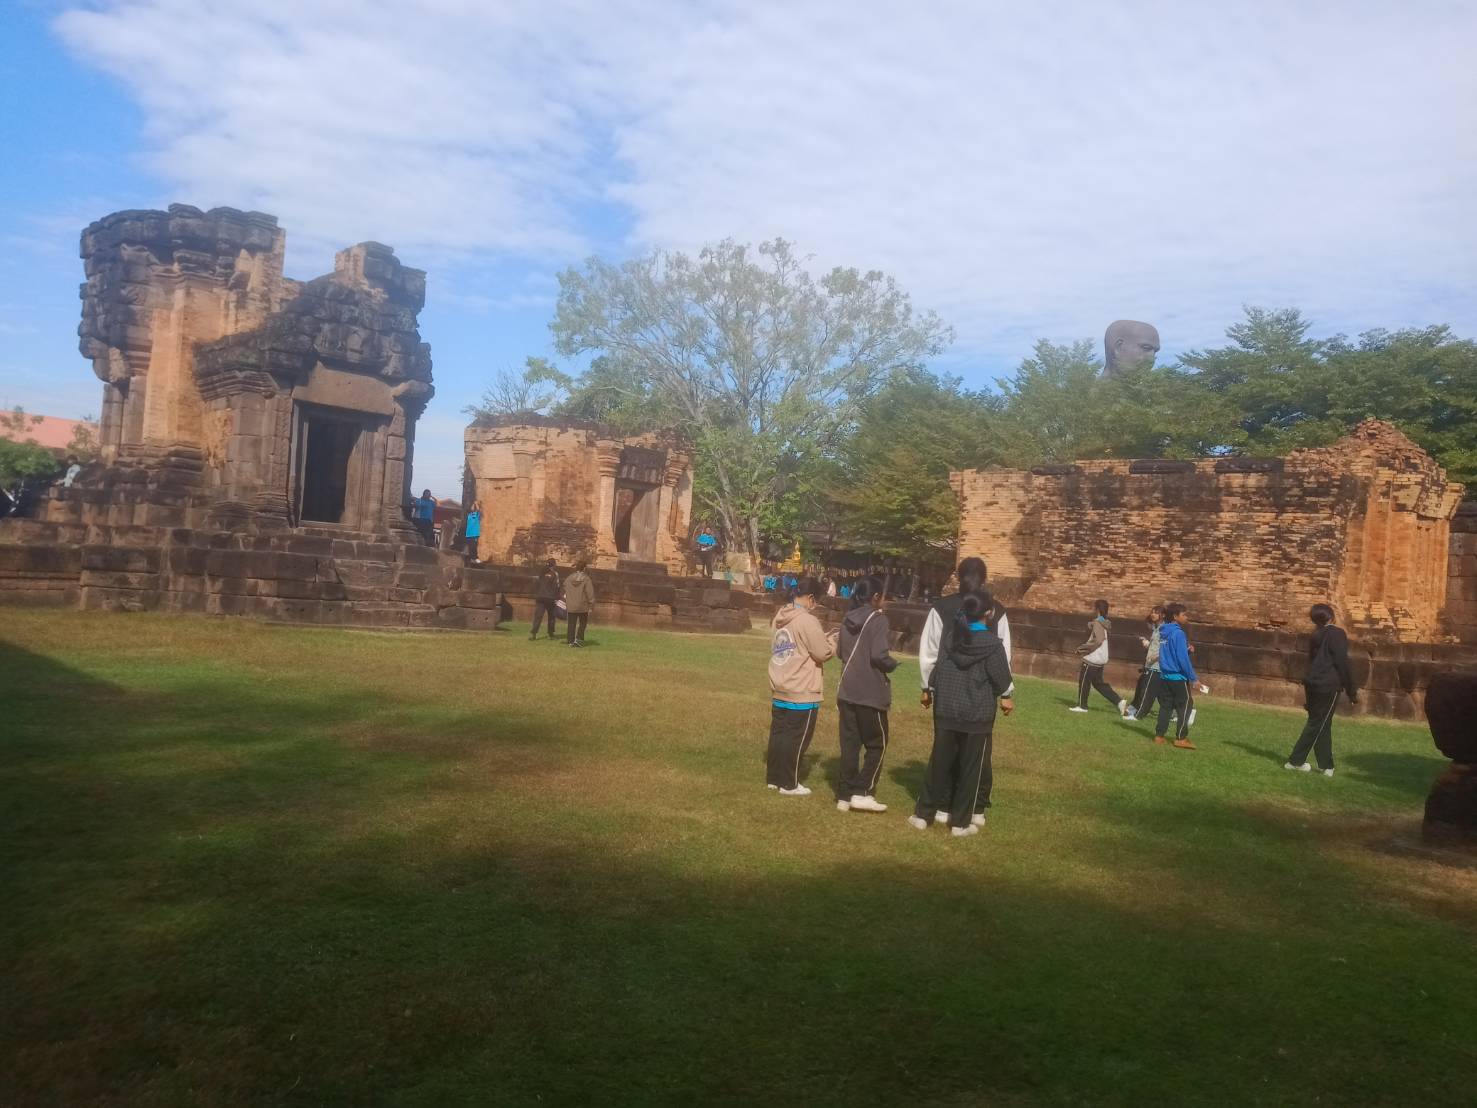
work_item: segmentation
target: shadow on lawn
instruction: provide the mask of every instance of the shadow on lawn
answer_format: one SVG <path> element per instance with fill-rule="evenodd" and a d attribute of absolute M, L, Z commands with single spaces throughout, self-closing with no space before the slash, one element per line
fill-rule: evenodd
<path fill-rule="evenodd" d="M 129 694 L 24 652 L 4 656 L 6 690 L 20 689 L 20 758 L 59 735 L 66 746 L 6 800 L 20 830 L 3 849 L 13 898 L 1 924 L 3 1079 L 8 1101 L 213 1102 L 619 1103 L 996 1102 L 1191 1103 L 1463 1099 L 1474 967 L 1451 959 L 1455 927 L 1399 911 L 1393 946 L 1377 942 L 1378 904 L 1351 922 L 1338 914 L 1358 898 L 1352 879 L 1333 871 L 1316 883 L 1261 863 L 1306 843 L 1306 826 L 1209 799 L 1152 794 L 1102 801 L 1100 816 L 1126 831 L 1080 845 L 1092 865 L 1153 875 L 1140 885 L 1054 883 L 1051 871 L 985 865 L 1006 840 L 897 832 L 907 855 L 774 865 L 759 840 L 735 866 L 731 828 L 574 822 L 584 807 L 537 791 L 514 816 L 489 808 L 509 799 L 487 780 L 556 766 L 567 737 L 535 719 L 300 683 L 243 687 L 229 671 L 161 693 Z M 433 822 L 402 823 L 392 800 L 434 789 L 452 801 Z M 1247 911 L 1220 927 L 1216 907 L 1166 895 L 1205 882 Z M 920 758 L 887 767 L 893 781 L 915 796 L 926 766 Z M 1418 979 L 1424 988 L 1419 1007 L 1369 1003 Z M 1332 960 L 1345 926 L 1361 941 L 1357 967 Z M 709 835 L 713 854 L 683 855 L 681 836 Z M 1320 926 L 1288 927 L 1287 905 Z M 1367 1050 L 1396 1043 L 1373 1068 Z"/>

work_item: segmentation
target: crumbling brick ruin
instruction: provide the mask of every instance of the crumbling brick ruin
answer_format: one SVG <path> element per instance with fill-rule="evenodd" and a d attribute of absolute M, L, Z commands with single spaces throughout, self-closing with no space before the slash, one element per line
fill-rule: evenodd
<path fill-rule="evenodd" d="M 985 556 L 995 585 L 1022 606 L 1050 611 L 1085 612 L 1096 597 L 1107 598 L 1118 611 L 1139 613 L 1158 601 L 1183 600 L 1198 620 L 1231 627 L 1300 629 L 1310 604 L 1329 601 L 1356 636 L 1404 642 L 1437 642 L 1448 634 L 1442 618 L 1447 596 L 1450 528 L 1463 492 L 1431 458 L 1388 423 L 1370 420 L 1330 448 L 1295 451 L 1284 458 L 1187 461 L 1089 461 L 1024 471 L 993 469 L 958 472 L 951 478 L 961 501 L 960 550 Z"/>
<path fill-rule="evenodd" d="M 80 348 L 105 386 L 100 433 L 103 458 L 114 467 L 53 507 L 58 521 L 199 524 L 206 509 L 220 517 L 278 526 L 325 522 L 372 534 L 408 534 L 404 516 L 416 421 L 433 393 L 429 347 L 420 341 L 416 317 L 424 302 L 425 273 L 402 265 L 389 247 L 367 241 L 338 253 L 333 273 L 302 283 L 282 276 L 285 234 L 269 214 L 173 205 L 166 211 L 117 212 L 87 227 L 80 242 L 85 271 Z"/>
<path fill-rule="evenodd" d="M 117 212 L 87 227 L 80 244 L 88 282 L 82 288 L 81 350 L 103 382 L 102 467 L 90 467 L 71 488 L 53 488 L 38 519 L 0 520 L 0 603 L 129 610 L 183 611 L 351 626 L 485 628 L 496 626 L 502 593 L 520 617 L 530 610 L 534 574 L 509 566 L 466 567 L 461 556 L 425 548 L 405 518 L 417 420 L 433 394 L 429 350 L 416 329 L 426 275 L 401 264 L 390 247 L 365 242 L 338 253 L 333 273 L 302 283 L 283 277 L 284 234 L 270 214 L 174 205 L 167 211 Z M 749 615 L 725 584 L 645 574 L 598 573 L 595 621 L 689 630 L 742 631 Z M 625 443 L 602 439 L 587 454 L 593 467 L 613 466 L 613 484 L 601 468 L 585 479 L 586 497 L 628 487 L 631 506 L 650 500 L 669 527 L 686 527 L 689 456 L 657 440 Z M 633 511 L 624 538 L 640 535 L 637 559 L 676 566 L 671 536 L 646 530 L 647 516 Z M 619 541 L 596 525 L 593 510 L 585 518 L 603 563 L 619 561 Z M 575 554 L 577 544 L 547 544 L 549 554 Z M 571 470 L 564 486 L 572 497 L 579 486 Z"/>
<path fill-rule="evenodd" d="M 652 433 L 624 438 L 595 423 L 524 415 L 476 422 L 465 431 L 465 458 L 472 486 L 471 496 L 483 504 L 483 530 L 478 552 L 482 560 L 522 564 L 551 557 L 567 563 L 583 556 L 599 567 L 660 567 L 674 574 L 688 571 L 687 545 L 692 493 L 691 448 L 677 436 Z"/>

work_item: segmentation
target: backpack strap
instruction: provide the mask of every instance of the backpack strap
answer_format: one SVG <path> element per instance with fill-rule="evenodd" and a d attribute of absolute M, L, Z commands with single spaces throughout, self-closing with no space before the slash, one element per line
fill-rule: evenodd
<path fill-rule="evenodd" d="M 879 613 L 875 609 L 867 617 L 858 633 L 851 653 L 844 662 L 841 676 L 838 682 L 838 692 L 852 661 L 857 653 L 857 648 L 860 644 L 864 633 L 872 618 Z"/>

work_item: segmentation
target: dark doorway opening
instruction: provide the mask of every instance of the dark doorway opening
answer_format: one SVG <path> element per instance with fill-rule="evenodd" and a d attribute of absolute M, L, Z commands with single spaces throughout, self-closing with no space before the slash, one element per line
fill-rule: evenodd
<path fill-rule="evenodd" d="M 302 425 L 304 444 L 301 477 L 302 485 L 301 518 L 306 521 L 337 523 L 342 522 L 349 482 L 350 463 L 361 429 L 357 424 L 347 421 L 305 415 Z"/>
<path fill-rule="evenodd" d="M 646 495 L 646 491 L 629 487 L 617 487 L 616 494 L 614 532 L 616 548 L 619 553 L 626 554 L 632 553 L 631 535 L 633 519 L 638 506 Z"/>

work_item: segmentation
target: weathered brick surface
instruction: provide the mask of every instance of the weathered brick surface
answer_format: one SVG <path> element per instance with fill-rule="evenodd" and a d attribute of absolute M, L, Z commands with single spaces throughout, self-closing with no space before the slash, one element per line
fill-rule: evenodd
<path fill-rule="evenodd" d="M 993 586 L 1012 601 L 1043 610 L 1084 611 L 1100 596 L 1117 610 L 1137 612 L 1169 599 L 1187 603 L 1197 618 L 1232 627 L 1300 627 L 1310 604 L 1329 601 L 1351 629 L 1400 641 L 1440 639 L 1449 584 L 1449 535 L 1461 491 L 1435 462 L 1390 425 L 1371 420 L 1333 447 L 1293 452 L 1284 459 L 1203 461 L 1165 466 L 1114 460 L 1082 461 L 1071 467 L 1044 467 L 1032 472 L 992 469 L 957 472 L 951 478 L 961 502 L 960 551 L 986 557 Z"/>
<path fill-rule="evenodd" d="M 483 504 L 482 532 L 477 551 L 482 560 L 497 563 L 535 563 L 552 556 L 563 565 L 582 557 L 603 568 L 614 568 L 621 559 L 637 558 L 681 575 L 690 569 L 688 542 L 692 486 L 690 446 L 679 436 L 655 433 L 623 438 L 599 424 L 528 416 L 477 423 L 466 429 L 464 446 L 472 497 Z M 614 520 L 624 504 L 622 495 L 635 496 L 629 550 L 619 550 Z"/>
<path fill-rule="evenodd" d="M 1446 615 L 1450 632 L 1465 643 L 1477 643 L 1477 500 L 1461 505 L 1452 521 L 1449 551 Z"/>

